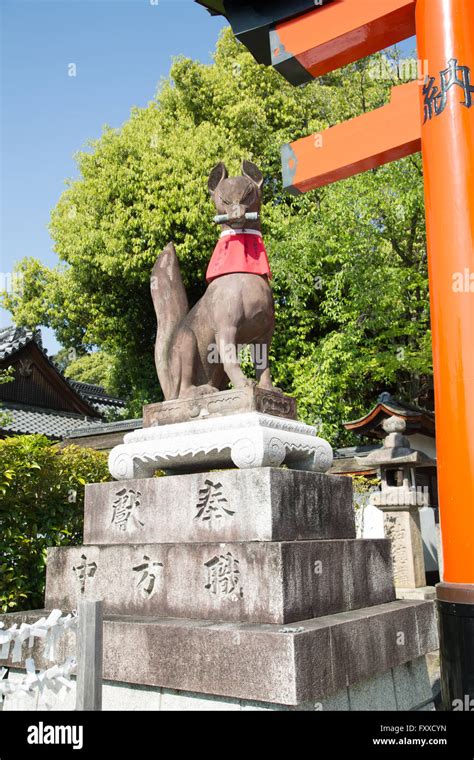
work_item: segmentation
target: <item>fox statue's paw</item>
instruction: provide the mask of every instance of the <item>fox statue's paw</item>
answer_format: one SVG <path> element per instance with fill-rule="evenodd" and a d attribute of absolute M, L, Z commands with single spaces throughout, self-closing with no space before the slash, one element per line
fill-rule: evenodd
<path fill-rule="evenodd" d="M 196 386 L 192 386 L 187 389 L 180 394 L 180 398 L 197 398 L 211 394 L 217 393 L 218 389 L 213 386 L 205 384 L 207 385 Z"/>
<path fill-rule="evenodd" d="M 271 391 L 277 393 L 283 394 L 284 393 L 281 389 L 277 387 L 272 385 L 273 384 L 266 382 L 268 383 L 264 383 L 260 384 L 260 382 L 257 387 L 262 389 L 263 390 Z"/>
<path fill-rule="evenodd" d="M 253 379 L 249 378 L 243 377 L 244 378 L 232 383 L 230 387 L 233 389 L 242 389 L 250 387 L 257 387 L 257 381 Z"/>

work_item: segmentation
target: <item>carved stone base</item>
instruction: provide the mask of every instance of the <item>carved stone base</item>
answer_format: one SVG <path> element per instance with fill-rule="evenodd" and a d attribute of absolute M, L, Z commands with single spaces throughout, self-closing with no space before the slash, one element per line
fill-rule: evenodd
<path fill-rule="evenodd" d="M 383 605 L 302 621 L 290 626 L 216 622 L 170 618 L 104 617 L 104 679 L 122 684 L 138 684 L 203 694 L 289 705 L 303 705 L 309 701 L 320 701 L 354 686 L 341 709 L 407 709 L 428 701 L 431 695 L 426 675 L 425 654 L 436 649 L 438 644 L 433 602 L 415 601 L 394 601 Z M 38 611 L 32 613 L 14 613 L 0 616 L 6 627 L 34 620 L 47 613 Z M 67 656 L 75 654 L 75 641 L 69 632 L 57 645 L 58 662 L 63 662 Z M 390 688 L 374 702 L 374 685 L 365 682 L 388 672 Z M 417 673 L 416 683 L 407 682 L 407 673 L 393 672 L 393 681 L 389 671 L 409 662 Z M 51 667 L 40 655 L 43 644 L 36 638 L 34 652 L 37 667 Z M 24 645 L 24 657 L 32 655 Z M 423 657 L 421 670 L 416 664 Z"/>
<path fill-rule="evenodd" d="M 124 444 L 114 447 L 109 456 L 109 468 L 112 476 L 118 480 L 152 477 L 157 469 L 165 469 L 171 473 L 205 471 L 216 468 L 238 467 L 242 469 L 286 465 L 291 468 L 325 473 L 332 464 L 333 452 L 328 442 L 318 436 L 315 428 L 293 420 L 252 412 L 245 414 L 238 414 L 153 427 L 135 431 L 124 436 Z"/>
<path fill-rule="evenodd" d="M 63 610 L 75 609 L 80 598 L 103 599 L 104 614 L 116 614 L 192 618 L 224 621 L 284 624 L 389 602 L 396 598 L 391 576 L 390 543 L 384 539 L 335 539 L 317 541 L 150 544 L 146 543 L 92 546 L 57 547 L 49 549 L 46 588 L 46 606 Z"/>
<path fill-rule="evenodd" d="M 240 413 L 256 412 L 289 419 L 296 419 L 296 403 L 295 399 L 275 390 L 266 390 L 257 386 L 250 386 L 245 388 L 213 393 L 190 399 L 177 399 L 148 405 L 143 407 L 143 428 L 147 427 L 185 422 Z"/>
<path fill-rule="evenodd" d="M 199 473 L 86 485 L 85 492 L 84 545 L 141 543 L 186 543 L 280 541 L 356 538 L 351 478 L 279 468 L 256 468 L 252 469 Z"/>

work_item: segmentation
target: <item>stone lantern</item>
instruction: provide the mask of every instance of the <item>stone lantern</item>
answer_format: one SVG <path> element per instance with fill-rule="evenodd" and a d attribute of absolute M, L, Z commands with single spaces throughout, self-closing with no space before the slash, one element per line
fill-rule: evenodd
<path fill-rule="evenodd" d="M 425 598 L 431 595 L 426 585 L 419 507 L 429 506 L 429 490 L 418 488 L 416 484 L 416 469 L 423 467 L 431 467 L 435 465 L 435 461 L 422 452 L 413 450 L 408 439 L 404 434 L 406 427 L 405 419 L 392 415 L 383 422 L 383 429 L 387 434 L 381 447 L 359 461 L 366 466 L 376 467 L 381 477 L 381 490 L 371 494 L 369 503 L 383 511 L 385 536 L 391 540 L 394 579 L 398 597 L 418 597 Z"/>

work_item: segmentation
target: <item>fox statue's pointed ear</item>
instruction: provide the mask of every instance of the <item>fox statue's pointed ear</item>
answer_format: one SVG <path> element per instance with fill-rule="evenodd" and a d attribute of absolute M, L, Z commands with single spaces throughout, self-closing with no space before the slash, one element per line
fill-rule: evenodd
<path fill-rule="evenodd" d="M 242 163 L 242 171 L 243 175 L 249 178 L 256 184 L 259 189 L 262 187 L 264 179 L 262 173 L 257 166 L 248 160 L 244 160 Z"/>
<path fill-rule="evenodd" d="M 212 170 L 209 176 L 208 183 L 208 188 L 210 193 L 213 194 L 222 180 L 226 179 L 228 176 L 228 172 L 226 167 L 224 163 L 220 161 Z"/>

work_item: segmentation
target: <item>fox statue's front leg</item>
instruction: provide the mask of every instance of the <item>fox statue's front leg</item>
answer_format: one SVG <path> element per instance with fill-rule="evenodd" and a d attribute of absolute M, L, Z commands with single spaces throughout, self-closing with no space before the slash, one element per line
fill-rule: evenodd
<path fill-rule="evenodd" d="M 226 374 L 230 380 L 234 388 L 242 388 L 254 385 L 256 382 L 246 377 L 241 368 L 238 353 L 237 328 L 232 326 L 223 328 L 216 333 L 216 342 L 220 357 Z"/>
<path fill-rule="evenodd" d="M 254 354 L 254 364 L 258 386 L 267 390 L 280 390 L 275 388 L 272 381 L 269 363 L 269 347 L 270 347 L 273 334 L 273 329 L 271 332 L 264 336 L 256 348 Z"/>

